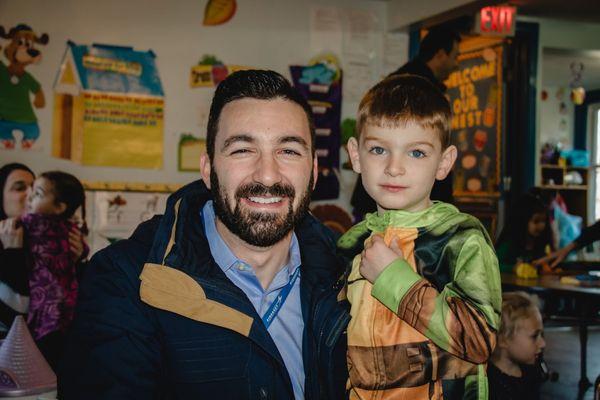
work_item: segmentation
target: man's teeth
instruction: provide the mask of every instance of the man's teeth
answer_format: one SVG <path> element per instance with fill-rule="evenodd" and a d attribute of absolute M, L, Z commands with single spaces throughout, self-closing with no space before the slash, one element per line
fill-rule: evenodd
<path fill-rule="evenodd" d="M 263 197 L 249 197 L 249 200 L 256 203 L 266 204 L 270 204 L 278 202 L 282 201 L 282 197 L 271 197 L 267 198 Z"/>

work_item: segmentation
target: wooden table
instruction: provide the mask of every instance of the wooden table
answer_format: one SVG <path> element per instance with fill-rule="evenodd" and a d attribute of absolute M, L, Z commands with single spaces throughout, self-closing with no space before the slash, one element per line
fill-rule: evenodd
<path fill-rule="evenodd" d="M 588 326 L 593 323 L 598 321 L 598 312 L 600 308 L 600 288 L 596 287 L 585 287 L 560 283 L 560 276 L 556 275 L 543 275 L 537 278 L 531 279 L 518 278 L 515 274 L 509 273 L 502 273 L 501 276 L 503 291 L 510 291 L 521 290 L 537 294 L 541 297 L 559 296 L 576 300 L 578 314 L 572 316 L 577 320 L 579 326 L 580 348 L 580 378 L 579 385 L 580 391 L 585 391 L 592 385 L 587 376 L 587 346 Z"/>

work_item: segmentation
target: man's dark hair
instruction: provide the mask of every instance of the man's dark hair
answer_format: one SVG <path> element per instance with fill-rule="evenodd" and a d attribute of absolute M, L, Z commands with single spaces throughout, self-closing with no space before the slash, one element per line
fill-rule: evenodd
<path fill-rule="evenodd" d="M 452 51 L 453 45 L 460 42 L 460 35 L 454 31 L 443 28 L 432 28 L 421 41 L 418 56 L 418 58 L 425 62 L 431 60 L 437 52 L 438 50 L 443 49 L 448 55 Z"/>
<path fill-rule="evenodd" d="M 239 99 L 248 98 L 263 100 L 285 99 L 295 103 L 302 107 L 306 114 L 311 135 L 311 148 L 313 155 L 315 150 L 315 130 L 311 108 L 299 92 L 279 73 L 268 70 L 242 70 L 230 75 L 217 86 L 212 102 L 207 127 L 207 151 L 210 161 L 213 162 L 215 151 L 215 139 L 218 131 L 220 115 L 226 104 Z"/>

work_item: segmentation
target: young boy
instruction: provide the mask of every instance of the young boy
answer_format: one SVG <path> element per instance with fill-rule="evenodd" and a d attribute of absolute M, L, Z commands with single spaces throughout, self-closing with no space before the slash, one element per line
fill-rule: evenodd
<path fill-rule="evenodd" d="M 372 88 L 360 103 L 357 126 L 358 138 L 349 139 L 348 148 L 354 171 L 361 174 L 364 187 L 377 204 L 377 211 L 347 232 L 338 242 L 342 255 L 354 258 L 348 281 L 348 298 L 352 307 L 348 335 L 349 390 L 351 399 L 435 399 L 464 398 L 487 399 L 488 392 L 484 366 L 495 345 L 501 305 L 501 290 L 498 263 L 488 234 L 476 218 L 460 212 L 450 204 L 430 201 L 430 192 L 435 180 L 445 178 L 455 162 L 457 151 L 449 142 L 450 107 L 444 95 L 425 79 L 411 75 L 391 76 Z"/>

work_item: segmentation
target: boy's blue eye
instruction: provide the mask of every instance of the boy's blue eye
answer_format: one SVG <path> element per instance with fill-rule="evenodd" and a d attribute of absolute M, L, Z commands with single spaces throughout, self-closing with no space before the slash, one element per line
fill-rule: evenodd
<path fill-rule="evenodd" d="M 370 152 L 377 155 L 381 155 L 385 153 L 385 149 L 384 149 L 381 147 L 377 146 L 373 146 L 369 151 Z"/>
<path fill-rule="evenodd" d="M 426 155 L 423 151 L 419 150 L 411 150 L 409 153 L 410 156 L 416 158 L 422 158 L 426 156 Z"/>

